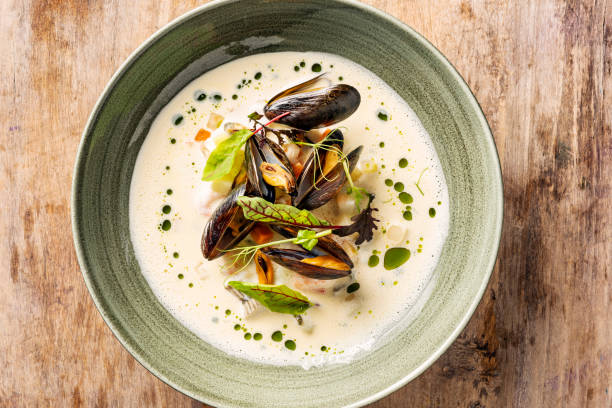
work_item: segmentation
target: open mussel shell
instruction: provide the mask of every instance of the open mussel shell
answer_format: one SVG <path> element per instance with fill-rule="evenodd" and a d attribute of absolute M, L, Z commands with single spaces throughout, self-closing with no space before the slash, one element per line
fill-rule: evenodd
<path fill-rule="evenodd" d="M 321 89 L 311 89 L 316 87 L 321 79 L 321 75 L 310 80 L 283 91 L 272 98 L 264 108 L 264 114 L 270 120 L 283 113 L 290 112 L 289 114 L 279 119 L 277 123 L 284 124 L 302 130 L 307 130 L 329 126 L 347 118 L 356 111 L 360 104 L 361 99 L 358 90 L 349 85 L 341 84 L 325 87 Z"/>
<path fill-rule="evenodd" d="M 245 158 L 247 165 L 247 174 L 249 182 L 254 186 L 258 194 L 269 202 L 274 202 L 275 193 L 274 192 L 274 186 L 280 187 L 290 194 L 294 194 L 296 182 L 289 160 L 281 147 L 276 143 L 266 137 L 261 133 L 256 133 L 248 141 L 245 150 Z M 270 173 L 263 173 L 266 168 L 270 169 Z"/>
<path fill-rule="evenodd" d="M 338 154 L 334 152 L 326 151 L 324 157 L 319 153 L 319 161 L 315 158 L 314 154 L 309 157 L 300 176 L 297 181 L 296 193 L 292 200 L 292 204 L 301 209 L 311 210 L 322 206 L 335 196 L 345 183 L 347 179 L 345 170 L 341 159 Z M 353 171 L 359 159 L 363 146 L 359 146 L 348 154 L 347 157 L 349 168 L 349 173 Z M 336 161 L 335 163 L 328 163 L 328 159 Z M 324 174 L 323 169 L 329 169 Z"/>
<path fill-rule="evenodd" d="M 272 260 L 272 261 L 281 265 L 286 268 L 312 279 L 326 280 L 342 278 L 351 274 L 351 267 L 333 256 L 327 255 L 318 255 L 312 252 L 298 249 L 294 249 L 267 247 L 260 250 Z"/>
<path fill-rule="evenodd" d="M 310 251 L 316 256 L 327 255 L 331 255 L 348 265 L 352 269 L 354 265 L 350 257 L 333 236 L 328 235 L 318 238 L 318 244 Z M 292 226 L 276 224 L 277 225 L 269 225 L 273 230 L 286 238 L 295 238 L 299 230 Z"/>
<path fill-rule="evenodd" d="M 205 258 L 211 260 L 223 255 L 224 251 L 231 249 L 246 237 L 255 224 L 253 221 L 247 220 L 244 216 L 242 208 L 237 203 L 237 198 L 246 194 L 247 184 L 242 184 L 232 190 L 228 196 L 223 200 L 215 210 L 205 226 L 201 242 L 201 246 L 202 252 Z"/>

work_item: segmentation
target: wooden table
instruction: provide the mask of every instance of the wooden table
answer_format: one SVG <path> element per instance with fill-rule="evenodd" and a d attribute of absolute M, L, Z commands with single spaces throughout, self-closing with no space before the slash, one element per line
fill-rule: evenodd
<path fill-rule="evenodd" d="M 469 84 L 483 108 L 494 133 L 501 160 L 505 187 L 505 222 L 498 262 L 484 298 L 467 327 L 446 353 L 419 378 L 372 407 L 612 407 L 612 191 L 612 0 L 560 1 L 452 0 L 369 0 L 371 4 L 403 20 L 425 36 L 449 58 Z M 70 226 L 69 203 L 72 170 L 80 135 L 93 105 L 114 71 L 141 42 L 167 22 L 202 3 L 196 0 L 84 1 L 4 0 L 0 2 L 0 254 L 0 406 L 193 406 L 202 405 L 173 390 L 136 363 L 114 338 L 93 305 L 77 265 Z"/>

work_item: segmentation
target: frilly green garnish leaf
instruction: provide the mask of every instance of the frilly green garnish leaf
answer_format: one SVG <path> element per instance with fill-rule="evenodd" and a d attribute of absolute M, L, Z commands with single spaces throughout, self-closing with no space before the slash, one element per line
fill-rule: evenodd
<path fill-rule="evenodd" d="M 245 218 L 255 221 L 271 223 L 278 223 L 307 228 L 323 228 L 330 225 L 327 221 L 319 219 L 308 210 L 299 209 L 290 205 L 282 204 L 273 204 L 260 197 L 250 197 L 242 196 L 237 198 L 237 203 L 242 207 Z"/>
<path fill-rule="evenodd" d="M 313 305 L 306 296 L 284 285 L 274 285 L 260 284 L 237 281 L 230 281 L 228 285 L 254 299 L 266 307 L 273 312 L 297 315 L 304 313 L 309 308 Z"/>

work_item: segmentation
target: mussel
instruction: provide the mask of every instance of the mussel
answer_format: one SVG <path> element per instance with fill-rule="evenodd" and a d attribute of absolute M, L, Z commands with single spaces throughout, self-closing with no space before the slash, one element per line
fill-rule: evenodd
<path fill-rule="evenodd" d="M 222 255 L 224 250 L 231 249 L 243 239 L 246 237 L 255 224 L 253 221 L 247 220 L 244 216 L 242 208 L 236 202 L 237 198 L 244 195 L 249 195 L 247 188 L 249 183 L 243 183 L 233 189 L 230 193 L 219 205 L 215 210 L 205 226 L 201 242 L 202 253 L 206 259 L 212 260 Z"/>
<path fill-rule="evenodd" d="M 289 114 L 281 118 L 276 122 L 298 129 L 306 131 L 311 129 L 324 127 L 332 125 L 345 119 L 355 112 L 359 106 L 361 99 L 358 90 L 349 85 L 343 84 L 317 88 L 322 80 L 321 75 L 283 91 L 273 97 L 264 108 L 264 114 L 270 120 L 283 113 L 290 112 Z"/>
<path fill-rule="evenodd" d="M 313 279 L 326 280 L 342 278 L 350 275 L 353 263 L 348 255 L 336 241 L 332 236 L 326 236 L 319 239 L 318 244 L 312 250 L 308 251 L 301 248 L 280 248 L 270 247 L 262 248 L 261 252 L 266 255 L 272 261 L 300 274 Z M 290 237 L 296 237 L 297 231 L 291 227 L 277 225 L 272 228 L 283 236 Z"/>
<path fill-rule="evenodd" d="M 340 130 L 336 129 L 323 143 L 327 148 L 320 148 L 316 156 L 313 152 L 304 165 L 304 167 L 297 181 L 296 193 L 293 198 L 292 204 L 298 208 L 311 210 L 320 207 L 334 197 L 347 180 L 346 173 L 341 157 L 343 144 L 343 136 Z M 359 146 L 348 154 L 346 158 L 348 162 L 349 172 L 352 172 L 357 163 L 363 147 Z"/>
<path fill-rule="evenodd" d="M 247 165 L 247 174 L 249 181 L 255 188 L 259 195 L 268 201 L 274 202 L 274 187 L 279 187 L 291 195 L 295 190 L 296 182 L 291 165 L 286 155 L 280 146 L 265 136 L 262 132 L 258 132 L 251 137 L 248 141 L 245 150 L 245 158 Z"/>
<path fill-rule="evenodd" d="M 336 239 L 330 235 L 324 236 L 318 239 L 317 245 L 310 251 L 317 255 L 332 255 L 349 266 L 349 269 L 354 266 L 350 257 L 342 247 L 338 243 Z M 274 224 L 270 226 L 274 231 L 286 238 L 293 238 L 297 236 L 298 230 L 291 226 L 278 224 Z"/>

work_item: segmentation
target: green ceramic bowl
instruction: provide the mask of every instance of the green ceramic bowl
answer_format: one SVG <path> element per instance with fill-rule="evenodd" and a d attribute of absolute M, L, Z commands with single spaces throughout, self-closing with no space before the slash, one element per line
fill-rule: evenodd
<path fill-rule="evenodd" d="M 483 294 L 495 261 L 501 229 L 503 202 L 501 174 L 493 138 L 482 112 L 464 81 L 450 64 L 430 43 L 404 24 L 366 5 L 342 0 L 247 0 L 213 2 L 190 12 L 161 29 L 134 52 L 112 78 L 95 107 L 83 135 L 75 167 L 72 197 L 72 216 L 75 245 L 87 287 L 107 324 L 132 355 L 156 376 L 183 393 L 215 406 L 248 407 L 307 407 L 358 406 L 379 399 L 416 377 L 437 359 L 464 328 Z M 396 330 L 384 344 L 354 363 L 306 370 L 296 367 L 276 367 L 235 359 L 208 345 L 182 326 L 161 306 L 142 276 L 132 248 L 128 225 L 128 203 L 130 180 L 138 152 L 155 115 L 181 88 L 203 73 L 219 65 L 250 54 L 285 50 L 333 52 L 357 62 L 380 76 L 410 104 L 431 136 L 445 172 L 450 197 L 451 219 L 450 232 L 436 271 L 431 296 L 416 319 L 403 330 Z"/>

